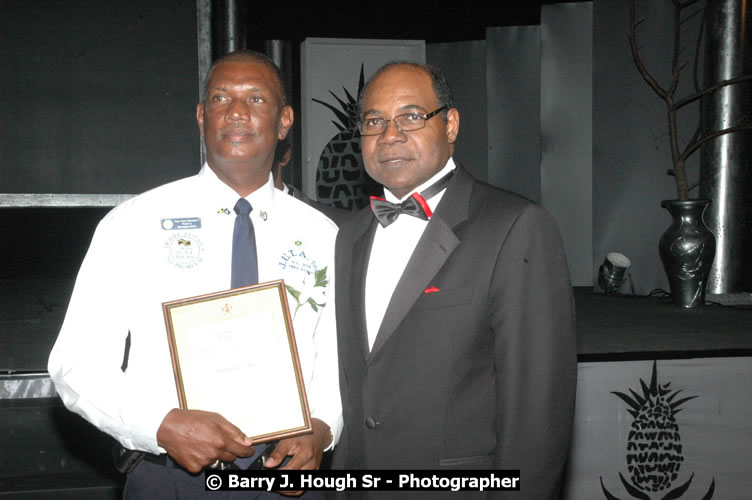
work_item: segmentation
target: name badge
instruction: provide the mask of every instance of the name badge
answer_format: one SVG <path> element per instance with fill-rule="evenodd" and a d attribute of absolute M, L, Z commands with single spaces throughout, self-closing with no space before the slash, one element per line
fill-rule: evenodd
<path fill-rule="evenodd" d="M 186 217 L 184 218 L 165 218 L 161 219 L 161 225 L 162 229 L 167 230 L 179 230 L 196 229 L 201 228 L 201 219 L 198 217 Z"/>

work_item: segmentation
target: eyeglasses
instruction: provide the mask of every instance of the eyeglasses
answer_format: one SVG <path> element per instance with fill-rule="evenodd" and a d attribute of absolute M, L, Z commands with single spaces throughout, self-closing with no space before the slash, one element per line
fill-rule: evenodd
<path fill-rule="evenodd" d="M 445 105 L 428 114 L 424 114 L 412 112 L 396 116 L 392 119 L 386 119 L 379 117 L 368 118 L 361 121 L 358 125 L 361 136 L 367 136 L 380 135 L 386 130 L 388 122 L 393 122 L 396 127 L 400 132 L 404 132 L 418 130 L 424 128 L 426 121 L 441 112 L 447 109 Z"/>

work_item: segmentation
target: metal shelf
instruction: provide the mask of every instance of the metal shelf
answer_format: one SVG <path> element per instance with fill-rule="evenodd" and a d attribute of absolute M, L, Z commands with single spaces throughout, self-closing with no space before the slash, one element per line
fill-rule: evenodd
<path fill-rule="evenodd" d="M 48 207 L 62 208 L 67 207 L 113 207 L 135 196 L 132 194 L 24 194 L 16 194 L 0 193 L 0 208 L 25 208 Z"/>

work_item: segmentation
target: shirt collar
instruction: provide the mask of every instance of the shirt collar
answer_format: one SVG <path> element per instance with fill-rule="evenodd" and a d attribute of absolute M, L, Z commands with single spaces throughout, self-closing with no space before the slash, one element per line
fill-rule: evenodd
<path fill-rule="evenodd" d="M 206 187 L 205 195 L 207 200 L 216 204 L 221 209 L 225 207 L 232 211 L 235 204 L 240 197 L 236 191 L 219 179 L 206 162 L 204 164 L 198 174 L 201 181 L 205 183 Z M 276 187 L 274 187 L 273 178 L 270 172 L 266 183 L 245 197 L 251 204 L 254 210 L 262 210 L 267 211 L 273 208 L 274 204 Z"/>
<path fill-rule="evenodd" d="M 456 164 L 454 162 L 451 156 L 444 167 L 438 172 L 436 174 L 400 199 L 394 196 L 388 189 L 384 188 L 385 200 L 395 203 L 399 203 L 409 197 L 414 193 L 419 193 L 426 189 L 445 175 L 456 168 Z M 445 190 L 443 190 L 427 201 L 432 210 L 434 210 Z"/>

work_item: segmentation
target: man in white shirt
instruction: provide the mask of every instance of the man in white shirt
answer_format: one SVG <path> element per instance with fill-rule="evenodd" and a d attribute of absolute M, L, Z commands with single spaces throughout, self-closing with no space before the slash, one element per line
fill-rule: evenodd
<path fill-rule="evenodd" d="M 159 187 L 117 206 L 100 222 L 80 271 L 61 332 L 49 358 L 49 372 L 65 405 L 117 439 L 125 448 L 149 453 L 129 474 L 124 493 L 126 497 L 192 496 L 204 494 L 203 469 L 221 462 L 246 465 L 262 452 L 240 429 L 217 413 L 179 408 L 162 308 L 164 302 L 229 289 L 235 219 L 234 207 L 242 198 L 251 204 L 250 220 L 256 243 L 258 282 L 284 279 L 293 316 L 294 331 L 313 423 L 312 434 L 281 440 L 266 460 L 266 467 L 276 467 L 286 459 L 285 469 L 313 469 L 319 466 L 323 451 L 337 442 L 341 428 L 334 322 L 333 251 L 336 226 L 317 210 L 276 190 L 270 172 L 277 141 L 284 138 L 293 122 L 293 109 L 286 104 L 279 69 L 265 55 L 241 50 L 221 58 L 209 71 L 203 101 L 197 105 L 197 121 L 206 145 L 207 162 L 197 175 Z M 237 381 L 237 398 L 244 398 L 243 388 L 256 384 L 274 384 L 276 373 L 260 373 L 256 379 Z M 247 399 L 248 412 L 272 412 L 262 401 Z M 127 363 L 122 363 L 126 338 L 128 342 Z"/>

